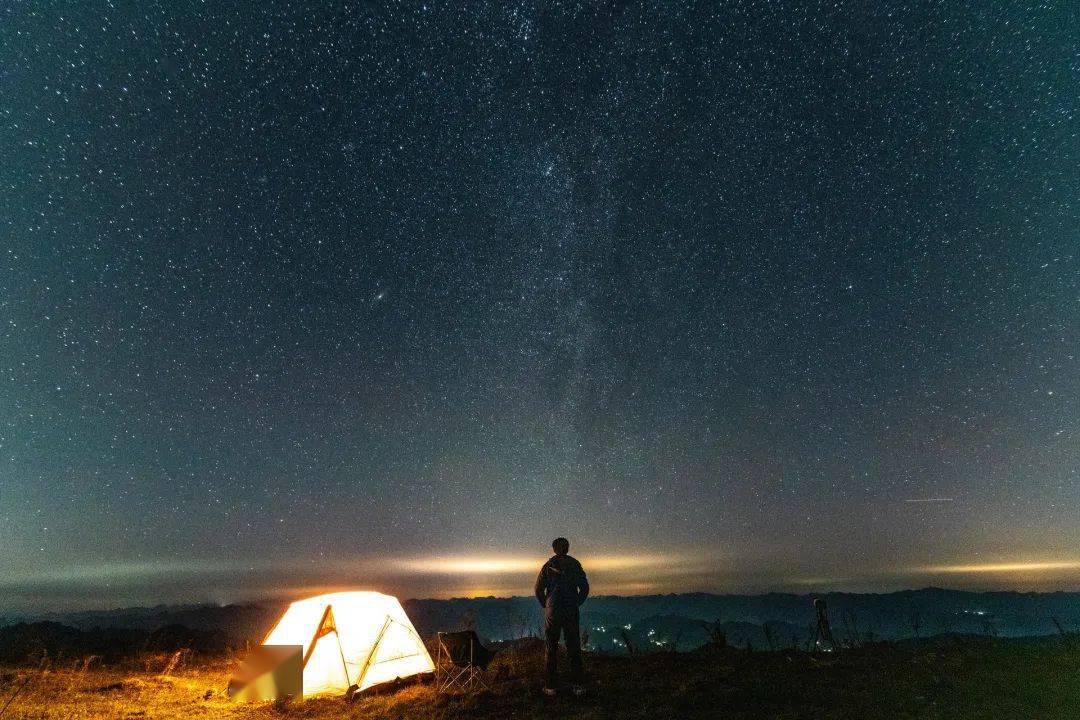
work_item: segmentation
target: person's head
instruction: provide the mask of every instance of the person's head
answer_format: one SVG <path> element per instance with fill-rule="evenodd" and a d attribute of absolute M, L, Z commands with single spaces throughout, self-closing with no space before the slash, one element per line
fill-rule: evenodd
<path fill-rule="evenodd" d="M 569 541 L 565 538 L 559 537 L 552 542 L 552 547 L 556 555 L 564 555 L 568 554 L 570 545 Z"/>

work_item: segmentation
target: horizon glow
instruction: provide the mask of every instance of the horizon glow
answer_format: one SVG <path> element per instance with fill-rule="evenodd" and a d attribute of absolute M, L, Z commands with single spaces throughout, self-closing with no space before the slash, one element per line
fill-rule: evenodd
<path fill-rule="evenodd" d="M 220 595 L 222 602 L 275 598 L 294 599 L 312 594 L 360 589 L 371 589 L 411 597 L 437 598 L 530 595 L 532 579 L 546 556 L 486 554 L 425 557 L 363 558 L 337 562 L 321 559 L 281 562 L 245 560 L 221 561 L 194 560 L 181 562 L 164 560 L 67 567 L 0 578 L 0 588 L 44 593 L 61 591 L 78 595 L 107 588 L 128 587 L 137 591 L 132 604 L 167 602 L 169 596 L 154 589 L 183 587 L 186 601 L 203 601 Z M 791 575 L 784 583 L 762 582 L 758 575 L 740 572 L 727 575 L 721 559 L 676 554 L 586 555 L 581 557 L 597 594 L 630 595 L 691 591 L 754 594 L 769 592 L 872 592 L 875 584 L 888 590 L 920 588 L 933 575 L 947 575 L 961 580 L 955 589 L 990 589 L 977 579 L 989 575 L 1001 576 L 1000 589 L 1043 590 L 1080 587 L 1079 560 L 1060 560 L 930 565 L 836 577 Z M 1039 585 L 1039 576 L 1051 576 L 1052 585 Z M 198 587 L 217 587 L 215 592 L 199 592 Z M 421 593 L 408 593 L 409 586 L 425 589 Z M 721 578 L 721 583 L 710 584 L 708 578 Z"/>

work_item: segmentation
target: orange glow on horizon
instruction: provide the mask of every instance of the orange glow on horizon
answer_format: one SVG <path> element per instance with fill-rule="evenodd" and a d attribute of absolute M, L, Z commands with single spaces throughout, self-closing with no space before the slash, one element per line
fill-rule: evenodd
<path fill-rule="evenodd" d="M 415 573 L 450 574 L 509 574 L 532 573 L 537 571 L 544 560 L 535 557 L 513 556 L 456 556 L 452 557 L 436 557 L 428 559 L 409 559 L 401 561 L 401 565 Z M 583 558 L 584 563 L 589 570 L 608 571 L 667 566 L 680 562 L 678 557 L 660 555 L 600 555 Z"/>
<path fill-rule="evenodd" d="M 1080 561 L 1072 560 L 1070 561 L 1042 561 L 1024 562 L 963 564 L 930 566 L 922 569 L 927 572 L 956 574 L 975 573 L 1007 573 L 1044 572 L 1056 570 L 1075 570 L 1080 569 Z"/>

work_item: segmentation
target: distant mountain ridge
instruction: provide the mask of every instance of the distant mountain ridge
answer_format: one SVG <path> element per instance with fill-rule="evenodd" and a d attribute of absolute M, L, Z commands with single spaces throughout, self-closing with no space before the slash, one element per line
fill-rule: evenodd
<path fill-rule="evenodd" d="M 1013 637 L 1047 635 L 1080 630 L 1080 593 L 975 592 L 932 588 L 878 594 L 834 593 L 797 595 L 781 593 L 750 595 L 695 593 L 642 596 L 595 596 L 583 608 L 582 623 L 593 649 L 625 651 L 627 642 L 639 649 L 692 649 L 708 641 L 711 632 L 719 628 L 733 645 L 763 648 L 773 645 L 788 646 L 805 642 L 814 622 L 812 599 L 819 596 L 826 601 L 833 630 L 839 638 L 855 641 L 900 639 L 943 634 L 975 634 Z M 170 625 L 217 633 L 237 643 L 259 641 L 288 603 L 268 601 L 229 605 L 187 605 L 44 614 L 19 619 L 54 622 L 84 631 L 107 629 L 153 631 Z M 536 602 L 532 597 L 489 598 L 417 599 L 403 601 L 406 609 L 420 633 L 429 634 L 441 630 L 472 627 L 490 640 L 506 640 L 537 633 L 541 621 Z"/>

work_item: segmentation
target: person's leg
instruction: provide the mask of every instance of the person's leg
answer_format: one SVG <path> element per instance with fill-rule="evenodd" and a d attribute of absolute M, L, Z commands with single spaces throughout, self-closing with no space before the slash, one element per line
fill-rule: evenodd
<path fill-rule="evenodd" d="M 561 628 L 556 615 L 550 610 L 545 610 L 545 642 L 546 648 L 545 681 L 547 687 L 554 688 L 557 682 L 557 668 L 558 644 Z"/>
<path fill-rule="evenodd" d="M 568 613 L 563 622 L 563 629 L 569 662 L 571 678 L 574 683 L 580 683 L 583 679 L 583 666 L 580 639 L 579 614 L 576 609 Z"/>

